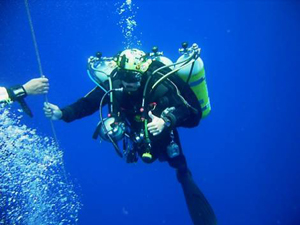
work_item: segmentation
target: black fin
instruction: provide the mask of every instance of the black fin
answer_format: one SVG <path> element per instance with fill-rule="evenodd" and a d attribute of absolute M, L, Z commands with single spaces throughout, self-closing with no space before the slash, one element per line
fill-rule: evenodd
<path fill-rule="evenodd" d="M 178 179 L 182 186 L 186 202 L 188 207 L 189 213 L 192 219 L 194 225 L 215 225 L 217 224 L 217 220 L 213 210 L 209 203 L 201 191 L 193 180 L 191 175 L 189 171 L 185 173 L 178 173 L 177 175 Z"/>

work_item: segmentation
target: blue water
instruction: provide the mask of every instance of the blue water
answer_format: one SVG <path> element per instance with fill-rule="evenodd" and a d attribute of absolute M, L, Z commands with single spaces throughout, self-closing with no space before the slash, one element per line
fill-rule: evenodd
<path fill-rule="evenodd" d="M 174 61 L 179 57 L 178 49 L 183 41 L 195 42 L 202 48 L 201 57 L 204 61 L 212 106 L 212 112 L 199 127 L 190 130 L 180 129 L 183 148 L 195 180 L 215 210 L 220 225 L 300 225 L 300 122 L 299 117 L 300 31 L 300 2 L 291 0 L 239 1 L 185 1 L 181 0 L 167 1 L 132 1 L 135 5 L 137 27 L 134 31 L 135 43 L 141 40 L 141 48 L 147 52 L 155 45 Z M 149 166 L 140 162 L 134 165 L 127 164 L 118 157 L 109 143 L 100 143 L 90 139 L 100 116 L 96 115 L 69 124 L 59 121 L 54 123 L 60 144 L 64 152 L 65 169 L 75 184 L 79 186 L 77 192 L 83 205 L 79 213 L 79 225 L 157 225 L 191 225 L 181 188 L 176 179 L 175 172 L 165 163 L 156 162 Z M 121 17 L 116 10 L 124 1 L 101 1 L 31 0 L 29 2 L 41 57 L 44 74 L 49 78 L 51 87 L 49 101 L 63 107 L 71 103 L 91 90 L 94 86 L 86 74 L 86 59 L 99 50 L 106 56 L 111 56 L 124 49 L 125 38 L 119 23 Z M 8 86 L 17 83 L 23 83 L 39 74 L 24 3 L 20 0 L 1 0 L 0 8 L 0 84 Z M 21 122 L 37 130 L 41 135 L 52 136 L 49 122 L 42 113 L 43 96 L 26 99 L 35 115 L 32 120 L 24 116 Z M 16 104 L 11 110 L 18 109 Z"/>

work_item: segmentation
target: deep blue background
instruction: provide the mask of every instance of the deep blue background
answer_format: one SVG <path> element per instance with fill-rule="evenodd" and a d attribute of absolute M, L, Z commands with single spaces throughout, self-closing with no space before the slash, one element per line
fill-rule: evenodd
<path fill-rule="evenodd" d="M 172 1 L 132 1 L 140 8 L 137 12 L 137 35 L 143 44 L 142 49 L 148 52 L 155 44 L 173 61 L 179 56 L 177 51 L 182 41 L 195 42 L 202 48 L 201 56 L 205 64 L 213 112 L 199 127 L 190 130 L 180 129 L 185 154 L 196 181 L 211 203 L 218 217 L 220 225 L 300 225 L 300 151 L 299 75 L 300 55 L 300 1 L 207 1 L 176 0 Z M 119 159 L 110 144 L 96 142 L 90 138 L 99 119 L 96 115 L 70 124 L 55 122 L 58 138 L 65 153 L 66 169 L 77 186 L 83 205 L 78 224 L 87 225 L 101 224 L 106 225 L 191 225 L 180 186 L 176 181 L 175 172 L 164 163 L 130 165 Z M 87 93 L 93 86 L 86 73 L 86 59 L 97 51 L 102 51 L 104 55 L 111 56 L 123 49 L 121 28 L 117 24 L 120 18 L 116 11 L 115 1 L 103 1 L 29 0 L 35 30 L 40 51 L 43 69 L 51 83 L 49 101 L 63 107 Z M 25 82 L 33 77 L 38 77 L 39 73 L 23 0 L 0 0 L 0 84 L 7 85 Z M 27 98 L 35 116 L 33 120 L 24 117 L 24 123 L 36 128 L 41 134 L 52 135 L 49 122 L 44 117 L 42 110 L 43 97 Z"/>

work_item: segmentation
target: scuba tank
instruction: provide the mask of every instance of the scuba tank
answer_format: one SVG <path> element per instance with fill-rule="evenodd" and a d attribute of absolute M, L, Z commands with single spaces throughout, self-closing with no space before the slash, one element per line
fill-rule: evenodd
<path fill-rule="evenodd" d="M 154 61 L 158 61 L 162 63 L 166 66 L 167 66 L 171 69 L 174 69 L 174 66 L 172 61 L 168 58 L 163 55 L 163 52 L 158 52 L 158 46 L 157 48 L 156 46 L 152 48 L 152 53 L 149 54 L 150 58 Z"/>
<path fill-rule="evenodd" d="M 192 47 L 188 48 L 188 44 L 186 42 L 182 44 L 182 48 L 178 50 L 183 54 L 173 65 L 170 60 L 162 55 L 162 53 L 157 52 L 156 46 L 154 47 L 150 56 L 154 57 L 154 60 L 157 60 L 161 62 L 166 65 L 158 69 L 153 72 L 152 75 L 156 74 L 161 70 L 165 68 L 170 68 L 172 71 L 160 78 L 156 82 L 152 87 L 151 90 L 155 89 L 159 83 L 166 79 L 170 77 L 171 78 L 173 74 L 177 73 L 177 74 L 184 82 L 188 83 L 191 89 L 194 93 L 198 100 L 201 107 L 202 113 L 202 118 L 204 118 L 210 113 L 211 109 L 210 103 L 205 76 L 205 72 L 203 62 L 199 56 L 200 54 L 200 49 L 197 44 L 193 44 Z"/>
<path fill-rule="evenodd" d="M 183 67 L 176 72 L 182 80 L 189 84 L 189 85 L 195 94 L 201 106 L 202 112 L 202 118 L 204 118 L 210 113 L 211 109 L 210 100 L 208 95 L 208 91 L 206 82 L 204 66 L 203 62 L 199 56 L 200 52 L 200 49 L 197 44 L 193 44 L 189 49 L 187 43 L 182 43 L 182 48 L 178 50 L 183 54 L 181 55 L 176 62 L 175 68 Z M 184 63 L 188 58 L 192 58 L 191 59 L 190 63 Z"/>
<path fill-rule="evenodd" d="M 97 51 L 96 56 L 93 56 L 89 57 L 87 67 L 87 72 L 91 80 L 104 91 L 107 92 L 106 88 L 103 86 L 104 82 L 108 80 L 113 70 L 117 68 L 117 64 L 114 60 L 113 58 L 107 57 L 102 57 L 102 53 L 98 52 Z"/>

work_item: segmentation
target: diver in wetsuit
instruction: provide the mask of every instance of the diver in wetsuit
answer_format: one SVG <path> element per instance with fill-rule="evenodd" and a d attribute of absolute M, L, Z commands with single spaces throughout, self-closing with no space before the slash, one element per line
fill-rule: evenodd
<path fill-rule="evenodd" d="M 190 87 L 175 74 L 168 78 L 158 83 L 157 82 L 160 78 L 171 71 L 168 67 L 164 68 L 164 64 L 158 61 L 147 59 L 142 51 L 135 49 L 128 49 L 119 54 L 116 58 L 116 67 L 114 67 L 109 75 L 109 79 L 102 82 L 102 85 L 95 88 L 84 97 L 72 104 L 61 109 L 57 106 L 49 103 L 45 103 L 44 109 L 46 117 L 56 120 L 61 119 L 68 123 L 92 114 L 102 108 L 105 104 L 109 104 L 109 116 L 104 120 L 101 113 L 101 120 L 97 127 L 94 137 L 100 135 L 103 139 L 111 141 L 114 145 L 118 154 L 126 159 L 128 163 L 136 162 L 139 156 L 145 163 L 151 163 L 157 159 L 161 161 L 167 161 L 171 167 L 175 168 L 177 173 L 177 178 L 183 189 L 187 205 L 194 224 L 199 225 L 211 225 L 216 224 L 216 218 L 211 207 L 193 179 L 181 147 L 177 127 L 194 127 L 199 124 L 202 114 L 201 108 L 197 99 Z M 123 153 L 118 147 L 117 142 L 123 139 Z M 159 69 L 159 76 L 152 75 Z"/>

